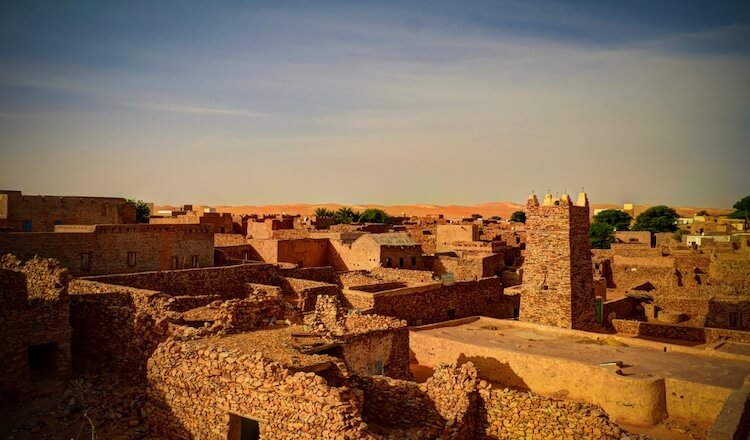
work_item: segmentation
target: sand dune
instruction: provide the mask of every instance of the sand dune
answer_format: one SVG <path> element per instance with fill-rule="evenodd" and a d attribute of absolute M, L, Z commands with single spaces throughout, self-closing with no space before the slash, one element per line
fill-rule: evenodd
<path fill-rule="evenodd" d="M 348 206 L 355 210 L 361 211 L 368 208 L 376 208 L 385 210 L 389 215 L 398 216 L 404 214 L 408 216 L 421 216 L 443 214 L 447 218 L 468 217 L 474 214 L 479 214 L 485 217 L 499 216 L 507 219 L 515 210 L 523 210 L 525 205 L 506 201 L 498 201 L 474 205 L 447 205 L 443 206 L 428 204 L 392 205 L 366 204 L 344 205 L 336 203 L 265 205 L 213 206 L 219 212 L 228 212 L 234 214 L 275 214 L 284 213 L 289 214 L 312 215 L 317 208 L 326 208 L 334 211 L 344 206 Z M 702 210 L 717 214 L 726 214 L 733 211 L 729 209 L 689 207 L 674 207 L 681 216 L 691 216 Z M 621 205 L 606 203 L 593 203 L 591 211 L 601 208 L 620 208 Z M 636 205 L 636 216 L 652 205 Z M 194 210 L 202 210 L 203 205 L 194 205 Z M 174 207 L 164 206 L 157 206 L 157 209 L 169 209 Z"/>

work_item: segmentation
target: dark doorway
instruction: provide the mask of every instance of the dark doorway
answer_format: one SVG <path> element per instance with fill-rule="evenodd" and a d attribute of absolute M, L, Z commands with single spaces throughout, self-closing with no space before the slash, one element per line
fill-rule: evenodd
<path fill-rule="evenodd" d="M 456 310 L 454 309 L 448 309 L 447 312 L 448 319 L 455 319 L 456 314 Z"/>
<path fill-rule="evenodd" d="M 230 428 L 228 440 L 260 440 L 260 435 L 259 422 L 255 420 L 232 414 L 230 414 Z"/>
<path fill-rule="evenodd" d="M 47 343 L 45 344 L 33 345 L 28 347 L 28 362 L 31 381 L 37 381 L 47 379 L 54 377 L 57 371 L 56 361 L 57 343 Z"/>

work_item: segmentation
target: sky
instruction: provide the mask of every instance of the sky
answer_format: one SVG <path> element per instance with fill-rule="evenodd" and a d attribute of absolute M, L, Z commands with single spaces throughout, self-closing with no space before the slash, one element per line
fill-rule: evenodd
<path fill-rule="evenodd" d="M 350 204 L 470 204 L 505 200 L 523 203 L 530 191 L 577 192 L 583 186 L 592 201 L 725 208 L 750 193 L 750 4 L 746 2 L 638 1 L 350 1 L 151 1 L 116 2 L 0 1 L 0 188 L 37 194 L 135 197 L 162 204 L 194 203 L 220 205 L 335 202 Z"/>

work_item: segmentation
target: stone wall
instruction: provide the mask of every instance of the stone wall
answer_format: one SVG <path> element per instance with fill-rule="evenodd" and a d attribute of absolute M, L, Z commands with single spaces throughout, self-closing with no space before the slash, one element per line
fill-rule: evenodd
<path fill-rule="evenodd" d="M 480 389 L 480 416 L 481 424 L 477 437 L 482 440 L 520 438 L 569 438 L 597 440 L 602 439 L 617 439 L 634 437 L 622 437 L 623 432 L 607 415 L 600 407 L 590 404 L 558 400 L 544 397 L 528 392 L 517 391 L 509 389 L 492 389 L 488 387 Z"/>
<path fill-rule="evenodd" d="M 310 312 L 314 310 L 316 301 L 319 296 L 338 296 L 341 290 L 338 285 L 309 280 L 292 278 L 282 278 L 280 285 L 287 300 L 303 312 Z"/>
<path fill-rule="evenodd" d="M 746 291 L 750 291 L 750 254 L 737 252 L 737 253 L 716 254 L 711 261 L 709 272 L 711 279 L 726 283 L 729 283 L 739 287 Z"/>
<path fill-rule="evenodd" d="M 19 191 L 0 191 L 0 227 L 7 227 L 19 232 L 24 232 L 24 222 L 30 221 L 31 232 L 52 232 L 56 224 L 80 224 L 84 225 L 99 224 L 124 224 L 135 223 L 135 208 L 123 198 L 59 196 L 24 195 Z"/>
<path fill-rule="evenodd" d="M 403 289 L 403 291 L 385 292 L 371 294 L 373 298 L 373 309 L 374 313 L 385 316 L 391 316 L 406 320 L 411 325 L 420 325 L 478 315 L 500 318 L 509 318 L 513 316 L 514 309 L 518 308 L 518 296 L 503 295 L 500 280 L 496 278 L 486 278 L 474 281 L 457 282 L 451 286 L 438 285 L 425 289 Z"/>
<path fill-rule="evenodd" d="M 166 270 L 172 268 L 201 267 L 214 266 L 214 244 L 212 226 L 190 225 L 156 225 L 134 224 L 132 225 L 100 225 L 73 227 L 57 227 L 56 232 L 24 233 L 10 233 L 0 234 L 0 252 L 8 252 L 16 254 L 24 261 L 36 255 L 56 259 L 75 276 L 80 276 L 117 273 L 129 273 L 153 270 Z"/>
<path fill-rule="evenodd" d="M 31 395 L 40 387 L 50 390 L 50 386 L 60 387 L 71 371 L 71 364 L 68 284 L 69 278 L 68 272 L 55 260 L 35 258 L 23 264 L 13 256 L 7 255 L 0 259 L 0 355 L 2 361 L 0 368 L 0 399 L 8 403 Z"/>
<path fill-rule="evenodd" d="M 131 274 L 108 275 L 84 278 L 87 280 L 136 288 L 165 292 L 176 296 L 181 295 L 202 295 L 219 294 L 224 295 L 234 292 L 245 292 L 245 283 L 272 284 L 277 275 L 279 270 L 276 266 L 268 264 L 239 264 L 241 265 L 206 268 L 151 272 L 146 272 Z"/>
<path fill-rule="evenodd" d="M 699 327 L 661 323 L 657 323 L 629 320 L 615 319 L 611 322 L 617 332 L 630 335 L 651 337 L 655 338 L 685 340 L 703 343 L 711 343 L 726 339 L 735 342 L 750 343 L 750 332 L 715 328 Z"/>
<path fill-rule="evenodd" d="M 148 370 L 148 397 L 147 412 L 152 434 L 162 438 L 238 439 L 237 427 L 233 414 L 259 421 L 261 438 L 333 439 L 338 438 L 367 438 L 361 416 L 362 396 L 356 390 L 346 387 L 334 387 L 327 385 L 325 379 L 312 373 L 292 373 L 277 363 L 264 358 L 261 353 L 250 355 L 215 348 L 199 340 L 182 343 L 170 340 L 158 348 L 149 361 Z"/>
<path fill-rule="evenodd" d="M 436 255 L 432 267 L 435 275 L 441 276 L 451 272 L 454 275 L 454 279 L 459 281 L 468 280 L 475 280 L 488 277 L 497 276 L 505 266 L 503 254 L 488 254 L 490 255 L 475 256 L 463 258 L 444 255 Z"/>
<path fill-rule="evenodd" d="M 602 307 L 602 322 L 606 325 L 610 325 L 613 319 L 625 319 L 633 317 L 636 313 L 636 307 L 638 303 L 638 300 L 628 297 L 621 298 L 603 302 Z"/>

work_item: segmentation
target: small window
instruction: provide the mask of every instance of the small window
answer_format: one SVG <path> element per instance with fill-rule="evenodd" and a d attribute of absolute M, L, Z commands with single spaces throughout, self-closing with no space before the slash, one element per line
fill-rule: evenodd
<path fill-rule="evenodd" d="M 220 233 L 223 233 L 221 234 L 225 233 L 225 228 L 226 227 L 222 226 L 220 228 Z"/>
<path fill-rule="evenodd" d="M 170 259 L 170 268 L 173 270 L 175 270 L 179 268 L 179 257 L 175 256 L 172 256 Z"/>
<path fill-rule="evenodd" d="M 405 264 L 404 262 L 404 258 L 402 257 L 400 257 L 399 260 L 399 267 L 402 268 L 403 268 Z"/>
<path fill-rule="evenodd" d="M 456 310 L 454 309 L 450 309 L 446 311 L 448 312 L 447 313 L 448 319 L 455 319 L 456 314 Z"/>
<path fill-rule="evenodd" d="M 194 268 L 198 268 L 199 266 L 199 257 L 198 255 L 194 255 L 192 256 L 191 257 L 191 263 L 190 267 Z"/>
<path fill-rule="evenodd" d="M 129 267 L 133 267 L 136 266 L 137 261 L 136 256 L 136 252 L 128 252 L 127 257 L 127 263 Z"/>
<path fill-rule="evenodd" d="M 375 375 L 382 375 L 383 373 L 383 364 L 382 360 L 378 360 L 376 361 L 375 361 L 372 367 L 372 373 Z"/>
<path fill-rule="evenodd" d="M 386 260 L 386 267 L 390 268 L 391 266 L 392 268 L 392 262 L 390 257 L 387 257 Z"/>
<path fill-rule="evenodd" d="M 32 232 L 32 220 L 28 219 L 22 221 L 22 231 L 25 232 Z"/>
<path fill-rule="evenodd" d="M 739 328 L 740 326 L 741 316 L 739 312 L 735 311 L 736 312 L 730 312 L 729 315 L 729 328 Z"/>
<path fill-rule="evenodd" d="M 417 261 L 416 257 L 412 256 L 414 257 L 411 257 L 411 265 L 412 267 L 416 267 L 416 263 Z"/>
<path fill-rule="evenodd" d="M 55 219 L 53 222 L 54 225 L 62 225 L 63 221 L 60 219 Z"/>
<path fill-rule="evenodd" d="M 57 343 L 44 343 L 46 344 L 33 345 L 28 347 L 28 362 L 30 375 L 32 381 L 36 381 L 48 379 L 55 376 L 57 371 L 56 359 Z"/>
<path fill-rule="evenodd" d="M 80 270 L 86 272 L 90 271 L 91 267 L 91 253 L 83 253 L 81 254 L 80 255 Z"/>

